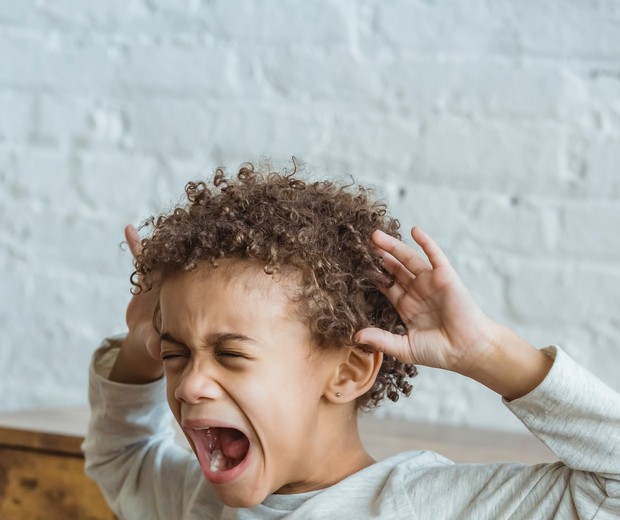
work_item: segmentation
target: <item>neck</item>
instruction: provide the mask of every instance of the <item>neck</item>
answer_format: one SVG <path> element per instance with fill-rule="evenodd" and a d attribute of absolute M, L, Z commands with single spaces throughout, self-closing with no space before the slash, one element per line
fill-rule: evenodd
<path fill-rule="evenodd" d="M 303 480 L 288 483 L 274 493 L 283 494 L 297 494 L 327 488 L 355 473 L 375 463 L 375 461 L 366 450 L 361 440 L 359 433 L 356 414 L 352 413 L 347 417 L 331 417 L 329 421 L 325 422 L 322 433 L 316 432 L 318 437 L 313 454 L 304 454 L 311 462 L 307 468 L 308 472 Z"/>

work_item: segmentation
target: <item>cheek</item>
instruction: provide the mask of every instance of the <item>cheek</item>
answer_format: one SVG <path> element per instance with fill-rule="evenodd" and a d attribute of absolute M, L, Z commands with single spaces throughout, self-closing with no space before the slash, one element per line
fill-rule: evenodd
<path fill-rule="evenodd" d="M 166 397 L 168 405 L 174 416 L 176 420 L 180 423 L 180 405 L 179 401 L 175 398 L 175 394 L 176 384 L 175 380 L 170 378 L 166 374 Z"/>
<path fill-rule="evenodd" d="M 305 362 L 288 362 L 282 359 L 282 362 L 272 363 L 258 372 L 246 378 L 240 377 L 235 383 L 235 392 L 241 402 L 246 403 L 248 407 L 263 414 L 272 415 L 280 415 L 284 413 L 303 413 L 303 411 L 316 408 L 323 392 L 324 383 L 320 374 Z"/>

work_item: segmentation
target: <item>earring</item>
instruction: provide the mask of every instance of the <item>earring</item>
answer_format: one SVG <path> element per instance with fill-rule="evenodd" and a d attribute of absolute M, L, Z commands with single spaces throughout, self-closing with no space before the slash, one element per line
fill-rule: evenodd
<path fill-rule="evenodd" d="M 336 392 L 335 395 L 337 398 L 341 397 L 342 394 L 340 392 Z"/>

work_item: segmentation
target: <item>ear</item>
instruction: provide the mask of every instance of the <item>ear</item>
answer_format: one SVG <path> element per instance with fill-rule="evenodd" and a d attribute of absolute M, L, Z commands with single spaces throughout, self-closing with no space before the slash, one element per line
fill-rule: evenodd
<path fill-rule="evenodd" d="M 341 363 L 337 366 L 333 376 L 329 381 L 324 395 L 327 400 L 334 403 L 347 403 L 353 401 L 365 393 L 373 386 L 383 361 L 383 353 L 376 351 L 366 352 L 357 347 L 350 347 L 344 350 L 344 358 Z"/>

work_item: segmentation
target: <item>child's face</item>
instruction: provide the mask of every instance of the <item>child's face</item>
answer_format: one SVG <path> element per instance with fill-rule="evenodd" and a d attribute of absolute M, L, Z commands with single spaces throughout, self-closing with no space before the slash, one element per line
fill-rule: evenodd
<path fill-rule="evenodd" d="M 161 349 L 167 381 L 167 398 L 172 411 L 185 433 L 200 463 L 203 472 L 223 502 L 235 507 L 248 507 L 261 502 L 268 495 L 274 492 L 294 493 L 317 489 L 333 483 L 335 476 L 349 474 L 356 470 L 333 445 L 335 437 L 346 438 L 344 432 L 333 431 L 333 409 L 352 416 L 351 407 L 331 404 L 324 396 L 328 382 L 339 365 L 340 354 L 337 349 L 320 352 L 313 348 L 308 327 L 296 316 L 294 305 L 287 299 L 285 282 L 275 282 L 258 268 L 238 260 L 225 259 L 216 270 L 204 263 L 193 271 L 173 274 L 164 281 L 161 292 L 162 340 Z"/>

